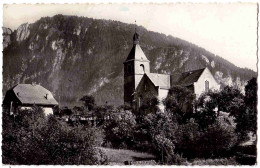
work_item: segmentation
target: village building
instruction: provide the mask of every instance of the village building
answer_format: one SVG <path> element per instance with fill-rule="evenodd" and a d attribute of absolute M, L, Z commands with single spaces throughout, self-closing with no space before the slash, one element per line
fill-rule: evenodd
<path fill-rule="evenodd" d="M 167 97 L 169 89 L 174 85 L 178 85 L 186 87 L 190 89 L 198 98 L 203 92 L 207 92 L 210 90 L 219 90 L 220 86 L 214 78 L 211 72 L 207 67 L 200 69 L 173 75 L 153 73 L 150 72 L 150 62 L 145 55 L 141 48 L 139 44 L 139 35 L 136 31 L 133 37 L 133 46 L 127 58 L 124 63 L 124 104 L 132 107 L 137 108 L 141 107 L 142 103 L 143 95 L 148 92 L 158 97 L 160 103 L 159 107 L 163 110 L 164 108 L 162 102 L 163 99 Z"/>
<path fill-rule="evenodd" d="M 17 114 L 18 109 L 23 110 L 31 109 L 33 107 L 32 106 L 36 105 L 40 107 L 42 107 L 43 110 L 45 115 L 53 114 L 53 108 L 58 105 L 58 103 L 55 99 L 50 91 L 40 85 L 34 84 L 18 84 L 6 92 L 6 94 L 3 101 L 3 105 L 5 109 L 9 111 L 11 115 L 16 114 Z"/>

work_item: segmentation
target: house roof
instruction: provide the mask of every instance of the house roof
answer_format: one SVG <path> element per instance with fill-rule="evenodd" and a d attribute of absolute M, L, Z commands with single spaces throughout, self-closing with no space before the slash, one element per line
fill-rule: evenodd
<path fill-rule="evenodd" d="M 164 74 L 150 73 L 145 74 L 148 76 L 155 86 L 159 86 L 160 88 L 169 89 L 170 89 L 170 75 Z"/>
<path fill-rule="evenodd" d="M 23 104 L 32 104 L 49 105 L 58 105 L 58 103 L 53 96 L 51 92 L 40 85 L 26 84 L 19 84 L 12 88 L 16 96 L 21 102 Z"/>
<path fill-rule="evenodd" d="M 135 46 L 134 44 L 125 62 L 132 60 L 137 60 L 146 61 L 150 62 L 149 61 L 145 55 L 139 44 L 136 44 Z"/>
<path fill-rule="evenodd" d="M 205 69 L 204 67 L 203 69 L 201 69 L 185 72 L 181 74 L 179 74 L 171 75 L 171 80 L 173 84 L 185 86 L 189 86 L 193 84 L 193 83 L 198 81 L 199 78 Z"/>

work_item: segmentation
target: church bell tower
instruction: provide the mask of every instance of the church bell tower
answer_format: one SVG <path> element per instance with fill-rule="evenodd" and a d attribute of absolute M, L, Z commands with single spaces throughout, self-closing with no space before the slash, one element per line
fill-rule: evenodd
<path fill-rule="evenodd" d="M 145 73 L 150 73 L 150 62 L 146 57 L 139 44 L 140 37 L 136 30 L 135 31 L 133 38 L 133 46 L 125 62 L 124 63 L 124 104 L 126 105 L 133 106 L 134 102 L 133 103 L 134 98 L 135 90 L 137 87 L 142 78 Z"/>

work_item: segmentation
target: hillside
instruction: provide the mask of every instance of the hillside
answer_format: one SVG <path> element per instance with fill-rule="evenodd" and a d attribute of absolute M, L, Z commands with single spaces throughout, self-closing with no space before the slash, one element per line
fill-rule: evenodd
<path fill-rule="evenodd" d="M 7 28 L 3 29 L 4 44 L 3 59 L 3 95 L 11 87 L 18 83 L 29 83 L 34 82 L 39 83 L 54 93 L 54 97 L 59 101 L 60 100 L 62 106 L 72 106 L 81 103 L 77 101 L 85 94 L 94 94 L 98 105 L 107 102 L 110 104 L 117 105 L 123 104 L 123 63 L 127 56 L 132 46 L 132 38 L 134 31 L 134 25 L 110 20 L 99 20 L 83 17 L 57 15 L 53 17 L 45 17 L 31 24 L 26 23 L 21 25 L 18 29 L 13 31 Z M 209 52 L 204 49 L 185 41 L 171 36 L 149 31 L 144 28 L 139 26 L 137 29 L 141 37 L 140 44 L 147 57 L 151 62 L 151 72 L 165 73 L 169 74 L 202 68 L 206 66 L 210 69 L 217 80 L 223 85 L 229 84 L 242 89 L 247 81 L 257 74 L 254 71 L 237 67 L 224 59 Z"/>

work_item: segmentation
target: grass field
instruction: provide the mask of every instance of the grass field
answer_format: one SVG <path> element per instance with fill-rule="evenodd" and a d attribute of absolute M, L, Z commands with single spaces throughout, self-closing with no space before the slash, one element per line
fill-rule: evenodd
<path fill-rule="evenodd" d="M 108 157 L 111 166 L 112 165 L 124 165 L 124 162 L 127 161 L 145 161 L 154 160 L 157 158 L 153 155 L 148 153 L 138 152 L 132 150 L 118 149 L 105 148 L 101 147 L 100 149 L 104 151 Z"/>
<path fill-rule="evenodd" d="M 234 157 L 232 158 L 228 158 L 230 159 L 225 158 L 221 159 L 195 159 L 194 161 L 190 162 L 189 161 L 189 165 L 201 165 L 199 166 L 204 165 L 238 165 L 238 164 L 235 159 Z"/>

